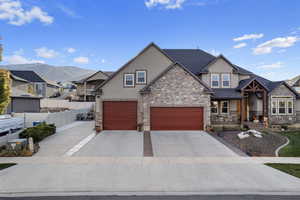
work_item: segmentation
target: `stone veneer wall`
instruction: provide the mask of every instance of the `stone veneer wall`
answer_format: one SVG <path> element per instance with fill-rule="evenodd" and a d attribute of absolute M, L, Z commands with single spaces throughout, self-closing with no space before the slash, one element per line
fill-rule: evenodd
<path fill-rule="evenodd" d="M 225 124 L 223 125 L 230 124 L 239 124 L 240 122 L 240 116 L 237 111 L 230 111 L 230 113 L 228 114 L 211 114 L 211 123 L 214 125 L 218 125 Z"/>
<path fill-rule="evenodd" d="M 204 93 L 204 86 L 179 66 L 175 66 L 152 85 L 150 93 L 141 95 L 141 98 L 139 98 L 139 103 L 141 107 L 142 122 L 144 130 L 150 130 L 150 107 L 204 107 L 204 128 L 208 125 L 210 125 L 210 94 Z"/>
<path fill-rule="evenodd" d="M 268 99 L 269 105 L 269 121 L 270 125 L 275 124 L 291 124 L 296 123 L 297 118 L 296 113 L 296 108 L 295 110 L 296 104 L 296 98 L 294 93 L 289 90 L 286 86 L 282 85 L 272 91 L 269 95 L 269 101 Z M 271 97 L 274 96 L 289 96 L 293 97 L 293 99 L 294 111 L 292 115 L 272 115 L 271 110 Z"/>

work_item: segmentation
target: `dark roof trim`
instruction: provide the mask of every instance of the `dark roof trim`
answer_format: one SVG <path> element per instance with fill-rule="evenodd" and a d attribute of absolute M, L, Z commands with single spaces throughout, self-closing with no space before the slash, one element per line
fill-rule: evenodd
<path fill-rule="evenodd" d="M 106 84 L 118 74 L 124 69 L 138 57 L 151 47 L 153 46 L 154 47 L 157 49 L 174 63 L 175 63 L 173 59 L 168 56 L 164 51 L 153 42 L 152 42 L 148 45 L 133 58 L 130 60 L 120 68 L 107 79 L 102 83 L 100 85 L 96 86 L 95 90 L 97 90 L 102 87 Z"/>
<path fill-rule="evenodd" d="M 150 92 L 150 87 L 158 80 L 169 71 L 174 67 L 177 65 L 179 66 L 195 79 L 197 81 L 202 85 L 205 87 L 205 92 L 209 93 L 213 93 L 213 91 L 201 80 L 195 75 L 191 72 L 183 65 L 177 62 L 172 64 L 168 67 L 154 79 L 147 85 L 139 91 L 141 92 L 139 93 L 145 93 Z"/>

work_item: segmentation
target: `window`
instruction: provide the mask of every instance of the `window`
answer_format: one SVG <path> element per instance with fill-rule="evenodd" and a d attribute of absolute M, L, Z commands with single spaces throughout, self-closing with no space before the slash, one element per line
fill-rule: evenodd
<path fill-rule="evenodd" d="M 224 114 L 228 114 L 229 112 L 229 102 L 227 101 L 221 101 L 221 113 Z"/>
<path fill-rule="evenodd" d="M 281 114 L 286 114 L 286 101 L 284 100 L 279 100 L 278 103 L 278 113 Z"/>
<path fill-rule="evenodd" d="M 288 101 L 287 106 L 288 110 L 288 114 L 293 114 L 293 101 Z"/>
<path fill-rule="evenodd" d="M 124 74 L 124 86 L 127 87 L 134 87 L 134 74 Z"/>
<path fill-rule="evenodd" d="M 276 114 L 277 112 L 277 101 L 273 100 L 272 103 L 272 114 Z"/>
<path fill-rule="evenodd" d="M 219 74 L 211 74 L 211 87 L 214 88 L 218 88 L 220 84 L 219 85 L 220 79 L 220 78 Z"/>
<path fill-rule="evenodd" d="M 211 113 L 214 114 L 218 114 L 218 102 L 216 101 L 212 101 L 211 104 Z"/>
<path fill-rule="evenodd" d="M 136 84 L 146 84 L 146 71 L 136 71 Z"/>
<path fill-rule="evenodd" d="M 222 74 L 222 86 L 223 88 L 227 88 L 230 87 L 230 74 Z"/>
<path fill-rule="evenodd" d="M 287 115 L 293 114 L 293 101 L 292 97 L 272 97 L 271 106 L 272 106 L 271 109 L 272 115 Z"/>

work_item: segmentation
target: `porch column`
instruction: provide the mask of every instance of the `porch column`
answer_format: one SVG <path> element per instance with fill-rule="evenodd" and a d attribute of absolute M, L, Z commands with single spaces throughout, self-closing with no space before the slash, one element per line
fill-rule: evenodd
<path fill-rule="evenodd" d="M 84 82 L 84 101 L 86 102 L 87 88 L 86 82 Z"/>
<path fill-rule="evenodd" d="M 241 122 L 242 124 L 245 120 L 244 115 L 245 117 L 245 102 L 244 95 L 244 91 L 242 91 L 241 94 L 242 97 L 241 102 Z"/>
<path fill-rule="evenodd" d="M 267 107 L 267 93 L 264 89 L 263 94 L 263 117 L 267 117 L 268 110 Z"/>

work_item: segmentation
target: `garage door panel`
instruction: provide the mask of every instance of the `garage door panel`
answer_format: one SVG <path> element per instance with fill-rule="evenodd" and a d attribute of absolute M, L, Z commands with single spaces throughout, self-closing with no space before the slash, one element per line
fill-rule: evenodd
<path fill-rule="evenodd" d="M 199 107 L 185 108 L 187 107 L 152 107 L 151 110 L 151 130 L 203 130 L 203 108 Z"/>
<path fill-rule="evenodd" d="M 103 126 L 104 130 L 136 130 L 137 128 L 137 102 L 135 101 L 107 101 L 103 102 Z"/>

